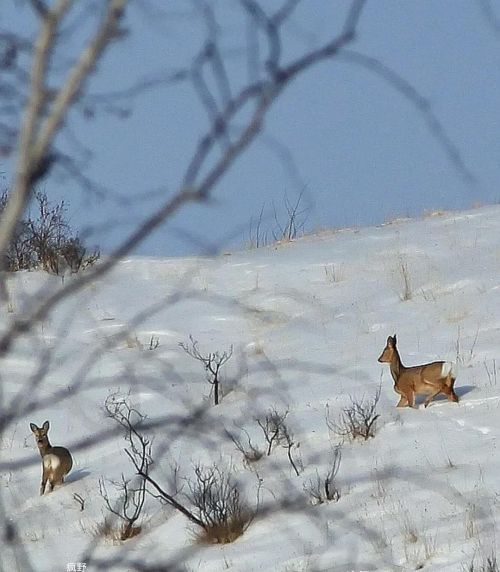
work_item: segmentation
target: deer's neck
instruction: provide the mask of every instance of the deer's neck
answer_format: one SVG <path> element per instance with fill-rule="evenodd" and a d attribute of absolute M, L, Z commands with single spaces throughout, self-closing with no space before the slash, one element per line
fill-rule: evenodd
<path fill-rule="evenodd" d="M 395 382 L 397 382 L 401 374 L 405 368 L 400 359 L 399 353 L 395 350 L 390 364 L 390 368 L 391 374 Z"/>
<path fill-rule="evenodd" d="M 41 457 L 43 457 L 47 454 L 49 453 L 52 448 L 51 444 L 50 443 L 47 438 L 47 442 L 43 445 L 39 445 L 39 449 Z"/>

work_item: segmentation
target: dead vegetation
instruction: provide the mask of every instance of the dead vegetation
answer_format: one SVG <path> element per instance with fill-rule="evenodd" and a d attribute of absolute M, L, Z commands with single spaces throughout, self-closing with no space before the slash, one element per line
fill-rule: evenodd
<path fill-rule="evenodd" d="M 40 269 L 53 274 L 60 275 L 67 273 L 76 273 L 98 261 L 100 254 L 97 250 L 88 252 L 82 241 L 69 225 L 66 202 L 62 201 L 56 204 L 51 204 L 45 192 L 35 191 L 32 198 L 32 208 L 26 219 L 20 220 L 17 224 L 4 258 L 6 269 L 11 272 Z M 9 195 L 5 191 L 0 197 L 0 216 L 7 205 Z"/>
<path fill-rule="evenodd" d="M 354 440 L 357 439 L 367 440 L 374 437 L 376 432 L 376 422 L 380 416 L 377 412 L 377 408 L 381 392 L 381 386 L 379 386 L 373 398 L 357 398 L 351 397 L 351 402 L 347 406 L 343 407 L 339 416 L 336 420 L 331 419 L 329 412 L 327 410 L 326 419 L 327 425 L 332 432 L 341 437 Z"/>

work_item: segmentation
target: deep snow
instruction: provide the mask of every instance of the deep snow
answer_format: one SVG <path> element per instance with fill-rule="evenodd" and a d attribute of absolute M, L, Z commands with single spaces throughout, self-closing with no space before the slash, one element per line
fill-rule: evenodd
<path fill-rule="evenodd" d="M 88 571 L 103 569 L 85 554 L 89 545 L 97 542 L 92 558 L 121 558 L 113 570 L 134 570 L 133 561 L 149 564 L 177 562 L 179 571 L 384 571 L 421 569 L 436 572 L 459 572 L 476 557 L 476 566 L 495 550 L 498 534 L 500 475 L 497 440 L 500 429 L 500 382 L 495 371 L 500 357 L 500 207 L 395 222 L 379 227 L 339 231 L 210 259 L 127 259 L 101 283 L 92 285 L 62 305 L 28 337 L 21 338 L 2 363 L 1 380 L 4 406 L 22 411 L 5 432 L 0 443 L 2 504 L 7 515 L 16 525 L 22 546 L 15 550 L 5 542 L 0 558 L 2 570 L 24 570 L 28 557 L 36 571 L 67 571 L 68 565 L 86 562 Z M 196 543 L 194 527 L 183 516 L 147 498 L 142 534 L 123 544 L 94 537 L 106 511 L 98 487 L 99 478 L 116 479 L 134 475 L 120 435 L 101 435 L 116 427 L 102 410 L 106 396 L 118 391 L 151 420 L 167 415 L 188 418 L 200 405 L 206 412 L 194 430 L 172 423 L 154 433 L 153 451 L 167 450 L 154 467 L 154 478 L 167 487 L 172 461 L 179 464 L 182 484 L 197 462 L 232 467 L 252 506 L 260 486 L 260 502 L 273 510 L 255 519 L 245 534 L 232 544 L 207 546 Z M 397 333 L 403 363 L 410 365 L 440 359 L 454 361 L 459 368 L 455 388 L 461 400 L 458 406 L 439 397 L 428 409 L 395 409 L 398 401 L 388 367 L 376 362 L 388 336 Z M 342 495 L 338 502 L 311 507 L 303 486 L 327 470 L 333 446 L 341 440 L 324 422 L 327 412 L 333 420 L 350 400 L 373 396 L 381 382 L 377 435 L 367 442 L 345 441 L 337 480 Z M 249 469 L 223 429 L 238 433 L 243 426 L 260 448 L 265 446 L 255 418 L 272 407 L 289 411 L 287 422 L 296 442 L 293 452 L 302 472 L 297 478 L 281 447 Z M 40 461 L 28 422 L 42 423 L 51 420 L 50 441 L 73 450 L 75 465 L 67 483 L 51 494 L 39 497 Z M 214 408 L 202 366 L 178 347 L 192 335 L 204 352 L 233 349 L 233 355 L 223 371 L 223 400 Z M 61 284 L 61 278 L 25 271 L 10 278 L 12 301 L 3 324 Z M 281 501 L 299 499 L 303 508 L 284 510 Z M 411 299 L 404 300 L 404 272 L 409 278 Z M 78 449 L 77 442 L 95 435 L 96 442 Z M 76 492 L 86 501 L 83 512 L 72 497 Z M 160 345 L 149 350 L 151 339 Z"/>

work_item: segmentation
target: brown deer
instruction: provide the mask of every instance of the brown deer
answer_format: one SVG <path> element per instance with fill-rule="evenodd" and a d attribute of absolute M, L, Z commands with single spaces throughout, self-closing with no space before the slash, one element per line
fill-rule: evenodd
<path fill-rule="evenodd" d="M 440 361 L 406 368 L 402 363 L 398 352 L 396 335 L 388 337 L 386 346 L 378 359 L 380 363 L 389 363 L 391 374 L 395 382 L 394 389 L 401 397 L 397 407 L 414 407 L 416 394 L 428 395 L 424 403 L 426 408 L 434 398 L 441 393 L 445 394 L 449 400 L 458 403 L 459 399 L 453 388 L 455 380 L 455 376 L 452 363 Z"/>
<path fill-rule="evenodd" d="M 47 434 L 50 426 L 49 421 L 45 421 L 40 429 L 35 423 L 30 423 L 30 430 L 34 433 L 37 445 L 42 458 L 42 479 L 40 489 L 40 496 L 45 493 L 47 480 L 49 483 L 49 493 L 53 490 L 55 485 L 63 483 L 65 475 L 67 475 L 72 468 L 73 462 L 71 455 L 68 449 L 60 446 L 53 447 L 50 443 Z"/>

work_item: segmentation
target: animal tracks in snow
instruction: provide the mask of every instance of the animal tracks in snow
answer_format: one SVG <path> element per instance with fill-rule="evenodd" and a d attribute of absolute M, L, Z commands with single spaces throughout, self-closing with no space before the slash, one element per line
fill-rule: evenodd
<path fill-rule="evenodd" d="M 460 402 L 460 406 L 464 406 L 467 408 L 472 408 L 478 405 L 481 405 L 487 403 L 495 404 L 500 405 L 500 396 L 491 396 L 487 397 L 473 399 L 462 399 Z"/>
<path fill-rule="evenodd" d="M 469 427 L 485 435 L 490 433 L 492 429 L 485 427 L 481 427 L 475 426 L 470 423 L 466 423 L 463 419 L 453 419 L 459 426 L 463 428 L 467 428 Z"/>
<path fill-rule="evenodd" d="M 483 426 L 479 426 L 472 423 L 463 419 L 457 419 L 452 417 L 448 417 L 449 420 L 457 425 L 462 429 L 467 431 L 471 430 L 482 435 L 487 435 L 492 432 L 491 428 Z"/>
<path fill-rule="evenodd" d="M 494 428 L 486 426 L 483 424 L 478 424 L 461 416 L 461 412 L 465 413 L 478 407 L 486 405 L 485 409 L 489 409 L 491 405 L 496 406 L 500 406 L 500 396 L 491 396 L 475 399 L 462 399 L 455 413 L 441 407 L 441 405 L 446 405 L 448 402 L 437 403 L 433 404 L 432 408 L 435 409 L 435 413 L 441 418 L 447 417 L 446 419 L 455 424 L 462 430 L 471 430 L 482 435 L 488 435 L 495 433 Z M 478 419 L 477 412 L 473 419 Z"/>

